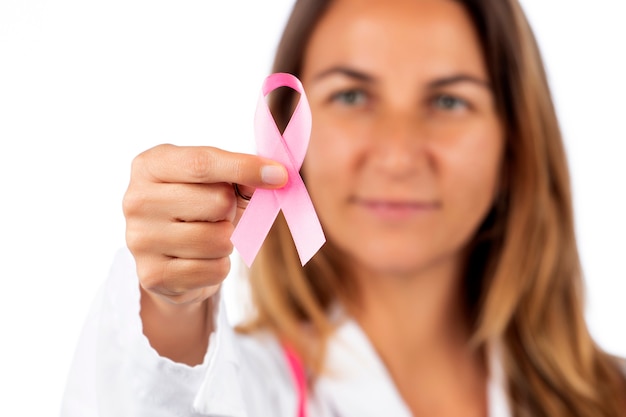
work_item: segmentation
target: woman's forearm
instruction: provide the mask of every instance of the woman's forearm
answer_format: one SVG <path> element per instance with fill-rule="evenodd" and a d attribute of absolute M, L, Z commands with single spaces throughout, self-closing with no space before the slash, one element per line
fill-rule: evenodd
<path fill-rule="evenodd" d="M 174 304 L 165 299 L 147 291 L 141 288 L 141 317 L 143 325 L 143 333 L 148 339 L 151 345 L 161 356 L 166 357 L 174 361 L 192 366 L 202 363 L 208 347 L 209 337 L 213 329 L 213 306 L 215 295 L 201 302 L 185 304 Z"/>

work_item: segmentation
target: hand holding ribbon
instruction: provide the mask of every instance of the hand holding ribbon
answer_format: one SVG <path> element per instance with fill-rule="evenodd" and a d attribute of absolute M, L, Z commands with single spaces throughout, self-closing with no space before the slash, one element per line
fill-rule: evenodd
<path fill-rule="evenodd" d="M 310 108 L 301 82 L 294 75 L 283 73 L 275 73 L 265 79 L 255 116 L 255 136 L 259 156 L 267 157 L 281 163 L 286 167 L 288 174 L 287 184 L 278 190 L 256 189 L 249 203 L 232 235 L 231 240 L 248 266 L 252 264 L 281 208 L 289 227 L 302 265 L 306 264 L 326 241 L 318 218 L 299 171 L 302 165 L 309 142 L 312 121 Z M 266 95 L 280 87 L 288 87 L 300 93 L 299 101 L 282 135 L 277 127 L 266 101 Z"/>

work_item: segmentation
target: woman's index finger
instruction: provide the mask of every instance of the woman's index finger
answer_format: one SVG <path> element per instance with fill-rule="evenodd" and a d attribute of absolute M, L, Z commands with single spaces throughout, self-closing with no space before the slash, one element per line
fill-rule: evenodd
<path fill-rule="evenodd" d="M 236 183 L 254 187 L 260 187 L 271 188 L 283 186 L 287 181 L 287 171 L 282 165 L 274 161 L 254 155 L 226 151 L 218 148 L 197 146 L 191 147 L 181 147 L 173 145 L 160 145 L 143 153 L 137 157 L 134 163 L 140 166 L 136 169 L 143 169 L 153 182 L 178 183 L 216 183 L 221 182 Z"/>

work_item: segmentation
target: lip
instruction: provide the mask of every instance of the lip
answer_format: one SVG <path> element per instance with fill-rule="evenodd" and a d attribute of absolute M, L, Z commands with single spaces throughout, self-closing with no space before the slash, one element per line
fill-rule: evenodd
<path fill-rule="evenodd" d="M 435 212 L 441 208 L 441 204 L 437 201 L 417 200 L 404 200 L 369 198 L 353 198 L 353 203 L 362 208 L 368 213 L 383 220 L 405 220 L 413 217 Z"/>

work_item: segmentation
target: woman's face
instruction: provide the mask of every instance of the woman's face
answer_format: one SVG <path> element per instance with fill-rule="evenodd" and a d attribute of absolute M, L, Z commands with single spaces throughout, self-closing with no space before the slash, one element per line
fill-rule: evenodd
<path fill-rule="evenodd" d="M 449 0 L 336 0 L 318 24 L 307 47 L 301 77 L 312 109 L 313 127 L 308 153 L 303 166 L 303 175 L 327 236 L 346 253 L 359 269 L 379 274 L 414 275 L 443 262 L 456 261 L 490 208 L 496 194 L 504 141 L 479 41 L 469 17 L 459 3 Z"/>

